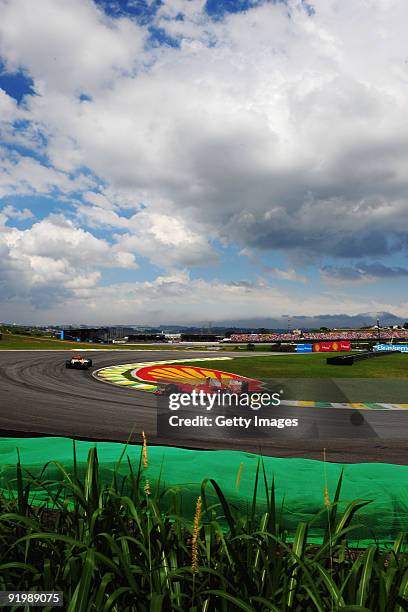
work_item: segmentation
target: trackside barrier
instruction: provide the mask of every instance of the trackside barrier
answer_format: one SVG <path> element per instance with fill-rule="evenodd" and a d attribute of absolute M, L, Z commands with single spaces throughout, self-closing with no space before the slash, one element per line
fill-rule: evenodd
<path fill-rule="evenodd" d="M 347 365 L 351 366 L 357 361 L 359 361 L 376 357 L 398 353 L 400 351 L 378 351 L 374 352 L 367 352 L 349 355 L 343 355 L 332 357 L 328 357 L 325 362 L 330 365 Z"/>
<path fill-rule="evenodd" d="M 314 518 L 309 530 L 311 541 L 320 543 L 325 530 L 327 513 L 323 512 L 316 519 L 316 514 L 324 509 L 324 494 L 326 481 L 330 499 L 333 499 L 340 474 L 344 470 L 339 506 L 339 512 L 351 501 L 366 500 L 371 502 L 359 510 L 354 521 L 358 529 L 349 533 L 349 544 L 363 547 L 375 542 L 384 546 L 391 544 L 401 531 L 408 532 L 408 466 L 376 463 L 342 464 L 305 459 L 262 457 L 266 475 L 270 486 L 274 477 L 277 509 L 282 507 L 282 521 L 290 537 L 294 536 L 298 523 Z M 180 514 L 192 520 L 203 480 L 211 477 L 217 482 L 229 502 L 244 512 L 251 511 L 259 455 L 238 451 L 202 451 L 171 447 L 148 445 L 148 467 L 142 472 L 142 486 L 147 478 L 152 495 L 163 494 L 161 503 L 164 511 L 168 494 L 177 491 L 180 496 Z M 50 487 L 56 492 L 63 477 L 62 470 L 53 462 L 59 462 L 69 473 L 73 474 L 73 442 L 70 438 L 45 437 L 41 438 L 3 438 L 0 447 L 0 495 L 17 495 L 16 466 L 18 448 L 24 475 L 28 471 L 38 482 L 32 485 L 31 502 L 38 505 L 46 503 L 51 505 L 49 495 L 40 481 L 57 481 Z M 114 472 L 122 479 L 124 495 L 130 494 L 128 458 L 136 472 L 141 458 L 141 446 L 104 442 L 76 441 L 77 474 L 85 478 L 88 449 L 96 446 L 98 454 L 100 483 L 110 486 Z M 257 512 L 264 513 L 267 507 L 264 484 L 259 484 L 257 494 Z M 220 503 L 209 483 L 207 489 L 209 503 Z M 237 481 L 237 473 L 241 474 L 239 487 Z M 218 514 L 223 515 L 222 510 L 218 505 Z"/>

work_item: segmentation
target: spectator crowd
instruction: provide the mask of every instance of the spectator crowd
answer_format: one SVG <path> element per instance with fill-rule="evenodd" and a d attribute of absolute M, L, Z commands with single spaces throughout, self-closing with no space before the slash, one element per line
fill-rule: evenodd
<path fill-rule="evenodd" d="M 268 342 L 293 341 L 296 342 L 300 340 L 305 341 L 313 341 L 362 340 L 408 340 L 408 329 L 383 329 L 360 330 L 344 330 L 305 332 L 300 332 L 268 333 L 262 334 L 258 333 L 236 334 L 231 335 L 230 341 L 235 342 L 249 343 Z"/>

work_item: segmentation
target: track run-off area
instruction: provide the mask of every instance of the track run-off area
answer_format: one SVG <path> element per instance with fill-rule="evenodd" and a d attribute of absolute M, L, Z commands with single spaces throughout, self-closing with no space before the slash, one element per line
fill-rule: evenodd
<path fill-rule="evenodd" d="M 379 462 L 408 464 L 408 414 L 400 398 L 408 398 L 408 381 L 343 379 L 277 381 L 285 390 L 279 416 L 297 417 L 302 425 L 296 433 L 279 430 L 261 433 L 258 439 L 239 438 L 239 432 L 224 432 L 215 438 L 173 440 L 157 435 L 156 411 L 157 399 L 153 394 L 96 380 L 91 372 L 124 364 L 135 366 L 142 363 L 218 358 L 220 353 L 208 351 L 122 350 L 88 351 L 94 366 L 87 371 L 65 369 L 65 362 L 72 351 L 0 351 L 0 433 L 4 436 L 64 436 L 87 440 L 126 441 L 140 442 L 141 430 L 145 431 L 150 444 L 173 445 L 206 449 L 234 449 L 280 457 L 304 457 L 321 459 L 324 447 L 329 460 L 340 462 Z M 367 409 L 376 392 L 385 409 Z M 346 399 L 351 401 L 348 411 L 339 407 Z M 231 357 L 237 358 L 252 355 L 248 353 L 235 354 L 231 353 Z M 402 409 L 386 409 L 386 405 L 399 404 Z M 297 357 L 288 354 L 288 360 Z"/>

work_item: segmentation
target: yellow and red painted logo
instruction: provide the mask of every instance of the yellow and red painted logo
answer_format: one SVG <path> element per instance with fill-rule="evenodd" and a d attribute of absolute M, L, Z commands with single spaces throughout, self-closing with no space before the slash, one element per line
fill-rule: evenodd
<path fill-rule="evenodd" d="M 233 381 L 242 382 L 246 382 L 253 387 L 261 387 L 261 382 L 257 380 L 229 372 L 224 372 L 220 370 L 214 370 L 206 368 L 201 368 L 197 366 L 179 365 L 154 365 L 150 366 L 146 366 L 133 371 L 131 375 L 145 382 L 158 383 L 163 383 L 180 382 L 193 384 L 206 382 L 206 380 L 217 381 L 223 385 L 227 385 Z"/>
<path fill-rule="evenodd" d="M 257 380 L 231 373 L 213 369 L 203 368 L 198 366 L 182 365 L 152 365 L 139 368 L 132 371 L 132 377 L 144 382 L 156 384 L 156 385 L 175 384 L 184 388 L 201 386 L 207 384 L 211 387 L 217 387 L 228 388 L 238 384 L 247 383 L 249 391 L 256 391 L 261 389 L 262 383 Z"/>
<path fill-rule="evenodd" d="M 260 388 L 261 382 L 234 374 L 217 370 L 184 365 L 187 360 L 167 360 L 161 361 L 112 365 L 92 372 L 94 377 L 105 382 L 136 390 L 155 393 L 165 385 L 174 382 L 181 388 L 187 388 L 187 383 L 179 382 L 189 376 L 198 381 L 196 385 L 190 385 L 191 390 L 195 386 L 204 384 L 209 377 L 214 383 L 219 385 L 221 380 L 228 381 L 233 384 L 233 381 L 248 381 L 248 389 Z M 217 357 L 188 358 L 188 362 L 217 361 L 232 361 L 231 357 Z M 229 386 L 225 382 L 222 386 Z M 166 368 L 170 367 L 171 371 Z"/>

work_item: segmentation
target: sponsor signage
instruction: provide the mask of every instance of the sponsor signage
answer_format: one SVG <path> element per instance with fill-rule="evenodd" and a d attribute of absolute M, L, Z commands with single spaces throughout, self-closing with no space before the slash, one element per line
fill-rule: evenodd
<path fill-rule="evenodd" d="M 313 352 L 328 352 L 347 351 L 351 351 L 351 341 L 338 341 L 336 342 L 324 342 L 313 344 Z"/>
<path fill-rule="evenodd" d="M 408 354 L 408 344 L 406 345 L 390 344 L 378 344 L 373 347 L 375 352 L 376 351 L 394 351 L 407 352 Z"/>
<path fill-rule="evenodd" d="M 296 345 L 296 352 L 303 353 L 308 353 L 313 351 L 313 345 L 311 344 L 300 344 Z"/>

